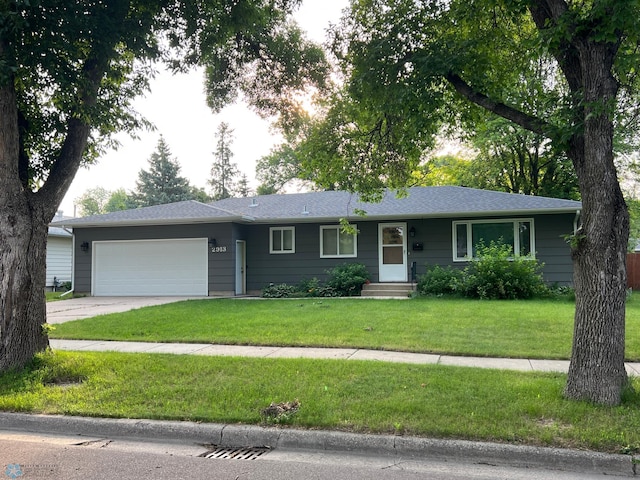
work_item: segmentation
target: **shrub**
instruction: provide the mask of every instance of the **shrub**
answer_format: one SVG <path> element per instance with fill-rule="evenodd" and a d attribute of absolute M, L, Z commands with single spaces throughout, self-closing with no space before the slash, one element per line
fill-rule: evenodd
<path fill-rule="evenodd" d="M 477 249 L 478 259 L 473 261 L 464 271 L 464 292 L 466 296 L 490 299 L 524 299 L 543 294 L 546 290 L 541 273 L 542 264 L 537 260 L 524 257 L 513 257 L 511 247 L 500 243 L 491 242 L 489 246 L 478 245 Z"/>
<path fill-rule="evenodd" d="M 263 289 L 262 293 L 262 297 L 267 298 L 286 298 L 296 296 L 299 290 L 296 286 L 286 284 L 271 284 L 267 287 Z"/>
<path fill-rule="evenodd" d="M 573 287 L 565 285 L 552 284 L 552 285 L 547 286 L 547 291 L 545 295 L 547 298 L 566 300 L 571 302 L 575 302 L 575 291 Z"/>
<path fill-rule="evenodd" d="M 314 297 L 321 296 L 318 291 L 322 288 L 320 280 L 315 277 L 309 280 L 304 279 L 300 282 L 297 287 L 300 292 L 305 294 L 305 296 Z"/>
<path fill-rule="evenodd" d="M 438 265 L 428 268 L 426 273 L 418 278 L 417 291 L 422 295 L 438 295 L 453 294 L 459 291 L 460 286 L 463 282 L 463 272 L 459 269 L 449 266 L 442 268 Z"/>
<path fill-rule="evenodd" d="M 334 289 L 338 296 L 355 296 L 360 295 L 363 284 L 369 280 L 370 276 L 366 268 L 363 264 L 355 263 L 343 263 L 326 272 L 329 276 L 326 285 Z"/>
<path fill-rule="evenodd" d="M 323 285 L 320 280 L 314 277 L 310 280 L 302 280 L 298 286 L 297 289 L 301 295 L 308 297 L 335 297 L 339 296 L 338 292 L 331 286 Z"/>

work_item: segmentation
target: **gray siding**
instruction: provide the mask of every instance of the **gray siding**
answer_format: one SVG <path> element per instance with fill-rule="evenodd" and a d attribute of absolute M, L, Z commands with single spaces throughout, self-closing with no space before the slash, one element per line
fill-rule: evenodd
<path fill-rule="evenodd" d="M 97 240 L 135 240 L 165 238 L 215 238 L 218 246 L 226 246 L 226 252 L 209 252 L 209 294 L 232 294 L 235 290 L 235 258 L 236 240 L 246 240 L 246 259 L 247 291 L 251 293 L 259 291 L 271 283 L 297 283 L 304 279 L 326 280 L 328 270 L 340 264 L 355 262 L 364 264 L 371 274 L 373 283 L 378 281 L 378 225 L 382 222 L 361 220 L 356 222 L 359 232 L 356 258 L 320 258 L 320 225 L 337 225 L 333 223 L 311 223 L 295 225 L 295 252 L 291 254 L 269 254 L 269 227 L 274 226 L 294 226 L 293 224 L 264 225 L 248 224 L 210 224 L 109 228 L 96 228 L 76 229 L 75 270 L 75 288 L 77 292 L 91 292 L 91 251 L 82 253 L 80 246 L 84 241 L 91 242 Z M 569 247 L 562 237 L 572 232 L 574 216 L 570 214 L 534 216 L 537 258 L 545 264 L 543 272 L 546 281 L 550 283 L 572 284 L 573 270 Z M 408 238 L 408 270 L 415 261 L 418 275 L 424 274 L 428 265 L 452 265 L 458 268 L 465 268 L 466 262 L 453 262 L 452 245 L 452 219 L 429 219 L 407 220 L 407 228 L 415 227 L 416 235 Z M 423 243 L 423 251 L 413 250 L 413 242 Z"/>
<path fill-rule="evenodd" d="M 575 216 L 570 213 L 560 215 L 540 215 L 529 217 L 508 217 L 512 218 L 534 218 L 536 253 L 536 258 L 544 264 L 543 275 L 546 282 L 551 284 L 556 283 L 570 286 L 573 282 L 573 268 L 570 249 L 563 237 L 573 232 L 573 224 Z M 416 221 L 409 221 L 408 228 L 415 227 L 417 236 L 409 239 L 409 263 L 416 262 L 418 276 L 424 274 L 428 266 L 438 265 L 464 268 L 468 262 L 453 262 L 452 229 L 452 219 L 424 219 Z M 424 251 L 412 251 L 413 242 L 422 242 L 424 246 Z M 474 218 L 461 218 L 455 220 L 474 220 Z"/>
<path fill-rule="evenodd" d="M 254 225 L 247 231 L 247 290 L 252 291 L 260 290 L 272 283 L 296 283 L 304 279 L 317 278 L 321 280 L 327 279 L 326 271 L 340 264 L 357 262 L 365 264 L 371 273 L 376 272 L 377 281 L 377 223 L 367 222 L 357 222 L 357 226 L 360 231 L 358 237 L 357 258 L 320 258 L 320 225 L 336 225 L 336 223 L 308 224 L 301 224 L 295 225 L 295 253 L 287 254 L 269 254 L 269 229 L 273 226 L 294 226 L 289 224 L 275 225 Z"/>
<path fill-rule="evenodd" d="M 83 242 L 87 241 L 91 245 L 92 241 L 117 240 L 137 240 L 167 238 L 215 238 L 218 246 L 226 246 L 226 252 L 215 253 L 208 251 L 209 291 L 229 293 L 233 292 L 235 287 L 235 266 L 234 259 L 235 241 L 233 241 L 233 229 L 231 224 L 199 224 L 193 225 L 156 226 L 111 228 L 98 228 L 76 229 L 74 233 L 76 237 L 75 258 L 75 269 L 74 288 L 77 293 L 91 293 L 91 276 L 92 258 L 91 249 L 87 252 L 83 252 L 80 247 Z"/>

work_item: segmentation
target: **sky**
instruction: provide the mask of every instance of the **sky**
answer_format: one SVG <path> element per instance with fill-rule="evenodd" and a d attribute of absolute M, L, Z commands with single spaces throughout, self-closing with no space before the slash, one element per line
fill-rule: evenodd
<path fill-rule="evenodd" d="M 202 71 L 196 70 L 186 74 L 174 75 L 163 71 L 151 83 L 151 91 L 133 103 L 135 109 L 156 127 L 155 131 L 139 131 L 137 141 L 124 134 L 116 136 L 121 145 L 117 150 L 110 150 L 99 159 L 98 163 L 89 167 L 81 167 L 60 207 L 65 216 L 75 216 L 74 200 L 91 188 L 102 187 L 111 191 L 123 188 L 128 191 L 134 190 L 139 170 L 148 168 L 148 160 L 155 150 L 161 134 L 165 138 L 173 157 L 181 165 L 181 175 L 187 178 L 191 184 L 209 190 L 207 183 L 214 158 L 215 134 L 220 122 L 226 122 L 234 131 L 234 140 L 231 149 L 234 155 L 232 161 L 236 163 L 241 173 L 246 174 L 252 188 L 256 188 L 255 173 L 255 163 L 281 141 L 280 137 L 271 130 L 269 124 L 243 104 L 231 105 L 215 116 L 206 105 Z M 323 42 L 328 24 L 338 22 L 342 9 L 347 6 L 349 0 L 303 0 L 303 6 L 293 15 L 312 41 Z"/>

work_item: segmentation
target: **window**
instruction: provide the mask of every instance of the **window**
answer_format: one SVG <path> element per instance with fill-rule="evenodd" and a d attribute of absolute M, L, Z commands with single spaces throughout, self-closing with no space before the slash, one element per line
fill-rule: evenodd
<path fill-rule="evenodd" d="M 476 257 L 476 246 L 481 243 L 488 245 L 492 242 L 500 242 L 511 246 L 515 256 L 529 256 L 533 258 L 535 254 L 533 219 L 510 219 L 506 220 L 491 220 L 473 221 L 453 222 L 453 261 L 465 261 Z"/>
<path fill-rule="evenodd" d="M 278 254 L 295 253 L 295 227 L 270 227 L 270 254 Z"/>
<path fill-rule="evenodd" d="M 320 256 L 324 258 L 349 257 L 357 257 L 357 235 L 343 232 L 340 226 L 320 226 Z"/>

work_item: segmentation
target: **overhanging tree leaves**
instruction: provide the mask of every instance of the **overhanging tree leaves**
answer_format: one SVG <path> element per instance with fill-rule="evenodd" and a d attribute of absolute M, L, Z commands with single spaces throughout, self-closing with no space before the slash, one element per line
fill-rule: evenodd
<path fill-rule="evenodd" d="M 573 349 L 565 396 L 614 406 L 621 401 L 621 392 L 628 385 L 624 362 L 626 268 L 625 256 L 629 225 L 628 214 L 614 168 L 614 133 L 624 137 L 623 129 L 637 116 L 637 66 L 639 62 L 640 6 L 638 0 L 600 0 L 588 1 L 542 0 L 423 0 L 354 0 L 348 13 L 335 33 L 334 48 L 348 83 L 318 129 L 327 128 L 334 135 L 320 135 L 338 153 L 339 162 L 310 161 L 312 167 L 333 182 L 352 181 L 352 188 L 366 190 L 382 185 L 402 186 L 441 124 L 471 125 L 484 110 L 550 140 L 552 147 L 570 159 L 576 172 L 583 205 L 580 228 L 571 240 L 577 298 Z M 533 95 L 524 80 L 542 63 L 549 73 Z"/>
<path fill-rule="evenodd" d="M 287 22 L 287 15 L 299 0 L 150 0 L 113 0 L 106 2 L 80 2 L 52 0 L 8 0 L 0 3 L 0 371 L 26 364 L 35 353 L 48 347 L 48 339 L 42 326 L 46 321 L 44 294 L 45 252 L 47 228 L 81 164 L 93 161 L 115 132 L 134 130 L 146 124 L 131 109 L 130 101 L 147 88 L 155 61 L 163 61 L 175 69 L 185 69 L 194 64 L 212 65 L 218 81 L 229 80 L 226 90 L 210 92 L 210 102 L 219 108 L 247 83 L 238 79 L 250 71 L 261 71 L 265 62 L 276 72 L 280 61 L 301 55 L 309 60 L 306 69 L 287 68 L 288 75 L 275 78 L 259 92 L 277 99 L 308 83 L 300 78 L 309 73 L 319 74 L 325 66 L 319 51 L 308 43 L 291 44 L 294 28 Z M 269 48 L 279 42 L 289 48 L 289 56 L 283 50 L 271 56 Z M 261 93 L 247 97 L 260 107 Z M 232 57 L 233 62 L 217 61 Z"/>

